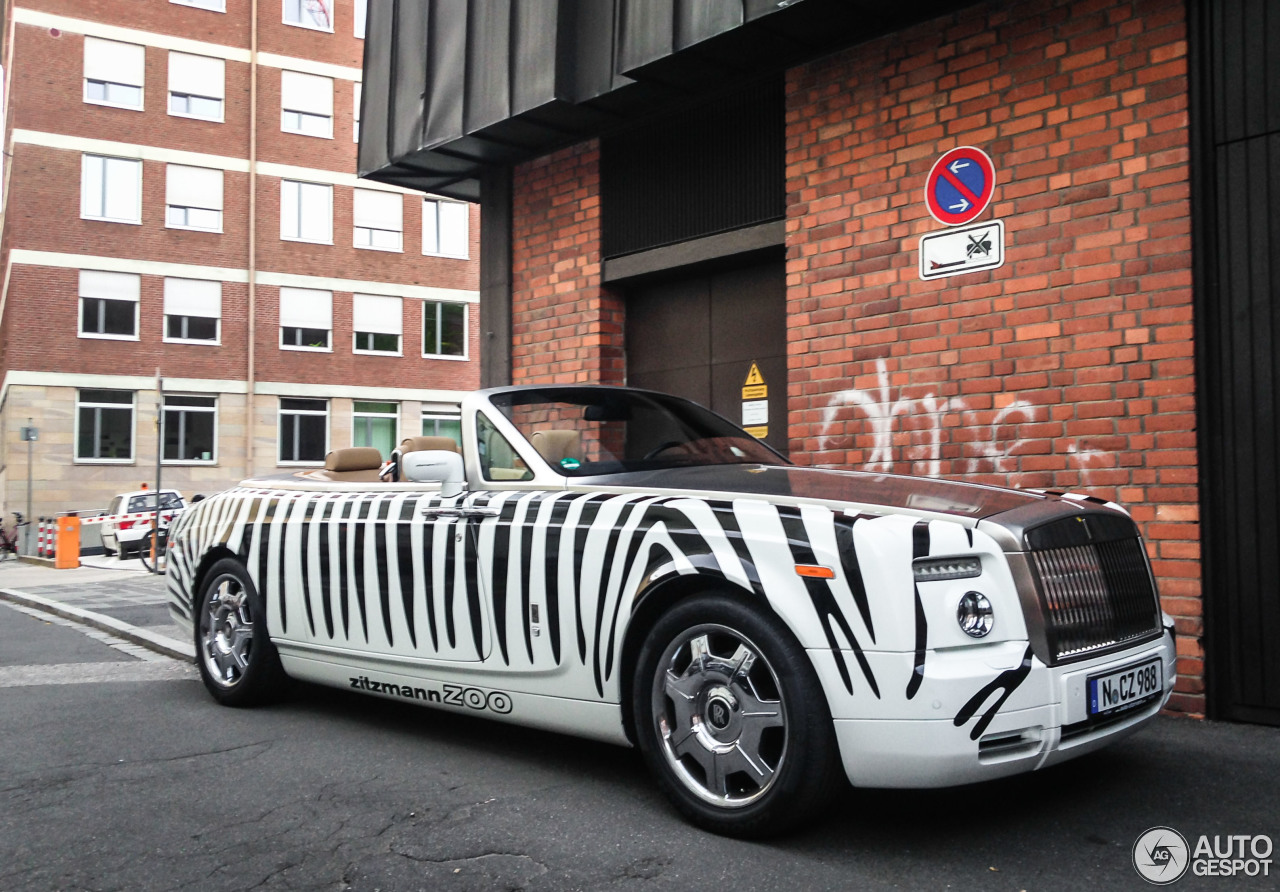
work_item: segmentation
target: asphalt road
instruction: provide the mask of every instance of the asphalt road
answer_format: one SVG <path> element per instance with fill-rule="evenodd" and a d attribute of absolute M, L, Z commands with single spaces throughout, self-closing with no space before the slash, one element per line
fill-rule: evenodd
<path fill-rule="evenodd" d="M 73 625 L 53 624 L 3 604 L 0 614 L 0 889 L 8 890 L 473 890 L 670 889 L 777 890 L 916 889 L 997 890 L 1148 889 L 1132 867 L 1130 850 L 1139 834 L 1153 825 L 1171 825 L 1190 839 L 1199 834 L 1265 834 L 1280 840 L 1275 778 L 1280 775 L 1280 729 L 1168 719 L 1109 750 L 1030 776 L 948 791 L 845 791 L 821 822 L 786 839 L 751 844 L 712 836 L 683 823 L 653 788 L 637 755 L 630 751 L 345 692 L 300 686 L 278 706 L 254 710 L 222 709 L 206 695 L 191 666 L 92 637 Z M 1186 876 L 1174 889 L 1277 889 L 1276 877 L 1227 879 Z"/>

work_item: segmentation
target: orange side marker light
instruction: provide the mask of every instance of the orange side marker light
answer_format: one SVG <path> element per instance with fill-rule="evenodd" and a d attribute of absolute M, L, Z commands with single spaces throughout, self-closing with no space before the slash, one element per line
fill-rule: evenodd
<path fill-rule="evenodd" d="M 817 565 L 798 565 L 795 566 L 796 575 L 809 578 L 830 579 L 834 578 L 835 574 L 833 569 L 825 566 Z"/>

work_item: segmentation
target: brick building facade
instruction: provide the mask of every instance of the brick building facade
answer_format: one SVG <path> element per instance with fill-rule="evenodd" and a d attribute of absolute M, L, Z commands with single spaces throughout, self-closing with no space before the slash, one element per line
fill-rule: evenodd
<path fill-rule="evenodd" d="M 113 494 L 155 479 L 157 446 L 157 370 L 164 377 L 164 484 L 187 493 L 220 489 L 248 476 L 321 461 L 330 447 L 388 444 L 410 434 L 454 432 L 457 398 L 478 385 L 478 207 L 355 177 L 365 1 L 146 0 L 131 4 L 94 0 L 19 0 L 4 4 L 5 144 L 0 343 L 3 389 L 0 400 L 2 511 L 27 510 L 27 449 L 20 430 L 31 423 L 39 430 L 31 471 L 33 514 L 103 508 Z"/>

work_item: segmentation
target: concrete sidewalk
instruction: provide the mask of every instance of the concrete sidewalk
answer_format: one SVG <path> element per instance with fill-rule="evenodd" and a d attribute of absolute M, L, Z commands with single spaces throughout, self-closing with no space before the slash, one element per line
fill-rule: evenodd
<path fill-rule="evenodd" d="M 64 617 L 99 629 L 153 650 L 180 659 L 194 659 L 194 644 L 170 619 L 166 603 L 164 577 L 150 574 L 137 559 L 121 561 L 114 557 L 97 556 L 84 559 L 80 568 L 57 570 L 48 565 L 9 560 L 0 563 L 0 599 Z"/>

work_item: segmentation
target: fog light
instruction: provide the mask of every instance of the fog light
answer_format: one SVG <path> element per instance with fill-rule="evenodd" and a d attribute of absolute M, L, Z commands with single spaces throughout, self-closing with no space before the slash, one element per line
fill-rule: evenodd
<path fill-rule="evenodd" d="M 991 632 L 994 624 L 994 612 L 991 604 L 985 595 L 975 591 L 969 591 L 962 596 L 957 607 L 957 621 L 961 629 L 969 636 L 975 638 L 983 638 Z"/>

